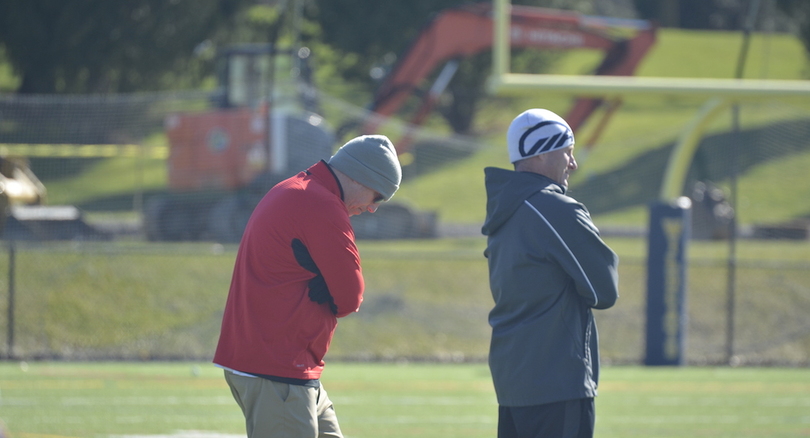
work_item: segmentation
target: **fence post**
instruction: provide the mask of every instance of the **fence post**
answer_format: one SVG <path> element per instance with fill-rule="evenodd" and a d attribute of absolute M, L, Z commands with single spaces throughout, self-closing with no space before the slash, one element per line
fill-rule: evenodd
<path fill-rule="evenodd" d="M 646 350 L 645 365 L 683 365 L 685 361 L 685 346 L 687 314 L 686 309 L 686 252 L 690 234 L 691 222 L 691 201 L 684 196 L 673 203 L 657 202 L 651 205 L 648 244 Z"/>
<path fill-rule="evenodd" d="M 8 294 L 7 319 L 7 359 L 14 359 L 14 329 L 15 323 L 14 319 L 15 313 L 15 292 L 16 250 L 14 240 L 10 240 L 8 245 L 9 249 Z"/>

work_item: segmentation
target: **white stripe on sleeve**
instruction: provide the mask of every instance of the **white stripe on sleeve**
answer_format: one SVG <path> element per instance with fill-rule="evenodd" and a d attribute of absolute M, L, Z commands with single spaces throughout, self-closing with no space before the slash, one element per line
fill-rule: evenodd
<path fill-rule="evenodd" d="M 595 301 L 594 306 L 598 305 L 598 297 L 590 280 L 578 260 L 565 242 L 556 230 L 538 209 L 527 200 L 523 202 L 530 207 L 548 226 L 560 242 L 571 257 L 580 271 L 592 293 Z"/>

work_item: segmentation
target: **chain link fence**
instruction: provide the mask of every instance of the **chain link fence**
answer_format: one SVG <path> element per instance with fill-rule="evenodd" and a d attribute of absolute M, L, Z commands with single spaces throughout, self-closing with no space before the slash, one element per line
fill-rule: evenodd
<path fill-rule="evenodd" d="M 218 239 L 208 233 L 167 238 L 149 234 L 145 219 L 151 199 L 171 193 L 172 143 L 165 133 L 173 114 L 205 114 L 213 109 L 203 94 L 76 98 L 0 96 L 0 156 L 22 160 L 47 189 L 47 205 L 67 207 L 36 212 L 14 209 L 0 247 L 0 357 L 9 359 L 126 360 L 210 358 L 216 345 L 238 239 Z M 810 183 L 805 174 L 810 161 L 810 118 L 806 111 L 779 104 L 743 107 L 743 136 L 737 137 L 721 128 L 704 139 L 695 158 L 684 194 L 693 197 L 696 239 L 689 251 L 687 360 L 687 364 L 810 365 L 810 261 L 808 235 Z M 361 312 L 340 321 L 328 360 L 404 360 L 485 361 L 489 338 L 487 314 L 492 305 L 478 219 L 449 224 L 439 215 L 422 236 L 442 239 L 364 238 L 359 241 L 368 290 Z M 597 313 L 604 362 L 623 364 L 643 362 L 646 294 L 645 207 L 657 197 L 671 142 L 648 148 L 608 167 L 599 151 L 631 149 L 644 138 L 622 143 L 600 145 L 581 166 L 582 177 L 572 180 L 571 193 L 588 207 L 610 244 L 619 248 L 621 297 L 616 307 Z M 403 188 L 439 170 L 458 180 L 472 180 L 463 164 L 502 146 L 408 130 L 412 127 L 394 124 L 384 127 L 391 133 L 407 133 L 415 141 L 408 160 L 418 165 L 407 172 Z M 736 287 L 733 332 L 728 333 L 728 271 L 726 231 L 730 220 L 739 220 L 741 253 L 733 280 Z M 210 200 L 223 194 L 222 188 L 196 191 L 197 198 L 210 203 L 189 217 L 214 217 L 232 233 L 246 217 L 222 214 Z M 363 115 L 362 110 L 332 98 L 322 101 L 331 124 L 342 125 Z M 728 213 L 729 158 L 737 153 L 741 176 L 738 205 Z M 479 199 L 483 186 L 471 183 L 454 195 L 455 201 Z M 203 136 L 200 140 L 210 153 L 227 144 L 227 136 Z M 245 165 L 268 162 L 270 154 L 251 153 L 254 143 L 246 142 Z M 163 214 L 162 219 L 181 232 L 191 219 Z M 259 117 L 258 132 L 272 125 L 257 109 Z M 62 231 L 44 231 L 44 222 L 59 223 Z M 306 117 L 298 120 L 319 127 L 324 120 Z M 247 194 L 228 205 L 249 205 Z M 7 234 L 12 225 L 28 234 Z M 242 119 L 250 130 L 256 117 Z M 480 178 L 481 165 L 472 170 Z M 341 142 L 336 134 L 332 148 Z"/>
<path fill-rule="evenodd" d="M 176 244 L 66 243 L 21 243 L 5 244 L 0 259 L 4 283 L 0 295 L 0 356 L 8 359 L 121 360 L 209 360 L 215 348 L 236 248 L 213 243 Z M 489 338 L 487 315 L 492 305 L 481 238 L 469 238 L 451 246 L 414 242 L 406 248 L 395 243 L 360 242 L 367 288 L 361 311 L 340 321 L 328 360 L 382 360 L 485 361 Z M 806 317 L 810 309 L 810 262 L 781 262 L 770 260 L 748 260 L 738 266 L 732 364 L 804 366 L 810 364 L 810 325 Z M 687 365 L 727 364 L 727 267 L 722 260 L 691 260 L 688 270 L 688 319 L 686 361 Z M 636 257 L 623 257 L 620 266 L 621 298 L 613 308 L 596 312 L 604 363 L 639 364 L 643 362 L 646 290 L 646 260 Z M 607 237 L 609 243 L 628 239 Z"/>

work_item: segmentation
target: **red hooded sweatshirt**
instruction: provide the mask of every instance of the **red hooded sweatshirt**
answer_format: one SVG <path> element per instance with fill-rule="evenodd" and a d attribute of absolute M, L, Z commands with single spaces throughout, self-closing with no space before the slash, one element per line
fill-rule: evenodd
<path fill-rule="evenodd" d="M 319 379 L 324 366 L 323 358 L 327 351 L 337 324 L 337 319 L 357 311 L 362 301 L 364 287 L 359 254 L 340 185 L 329 165 L 322 161 L 305 171 L 278 184 L 265 195 L 252 214 L 240 243 L 222 323 L 219 342 L 214 358 L 215 364 L 241 372 L 297 379 Z M 309 298 L 309 281 L 316 275 L 300 265 L 293 254 L 292 243 L 295 238 L 303 242 L 321 273 L 337 308 L 337 314 L 333 313 L 328 303 L 318 304 Z"/>

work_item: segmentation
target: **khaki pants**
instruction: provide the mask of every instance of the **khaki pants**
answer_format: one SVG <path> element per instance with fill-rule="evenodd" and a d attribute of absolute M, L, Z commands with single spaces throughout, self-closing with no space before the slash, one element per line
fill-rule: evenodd
<path fill-rule="evenodd" d="M 277 382 L 262 378 L 237 375 L 225 370 L 225 378 L 235 399 L 245 415 L 248 438 L 343 438 L 332 403 L 322 385 L 318 388 L 308 387 Z"/>

